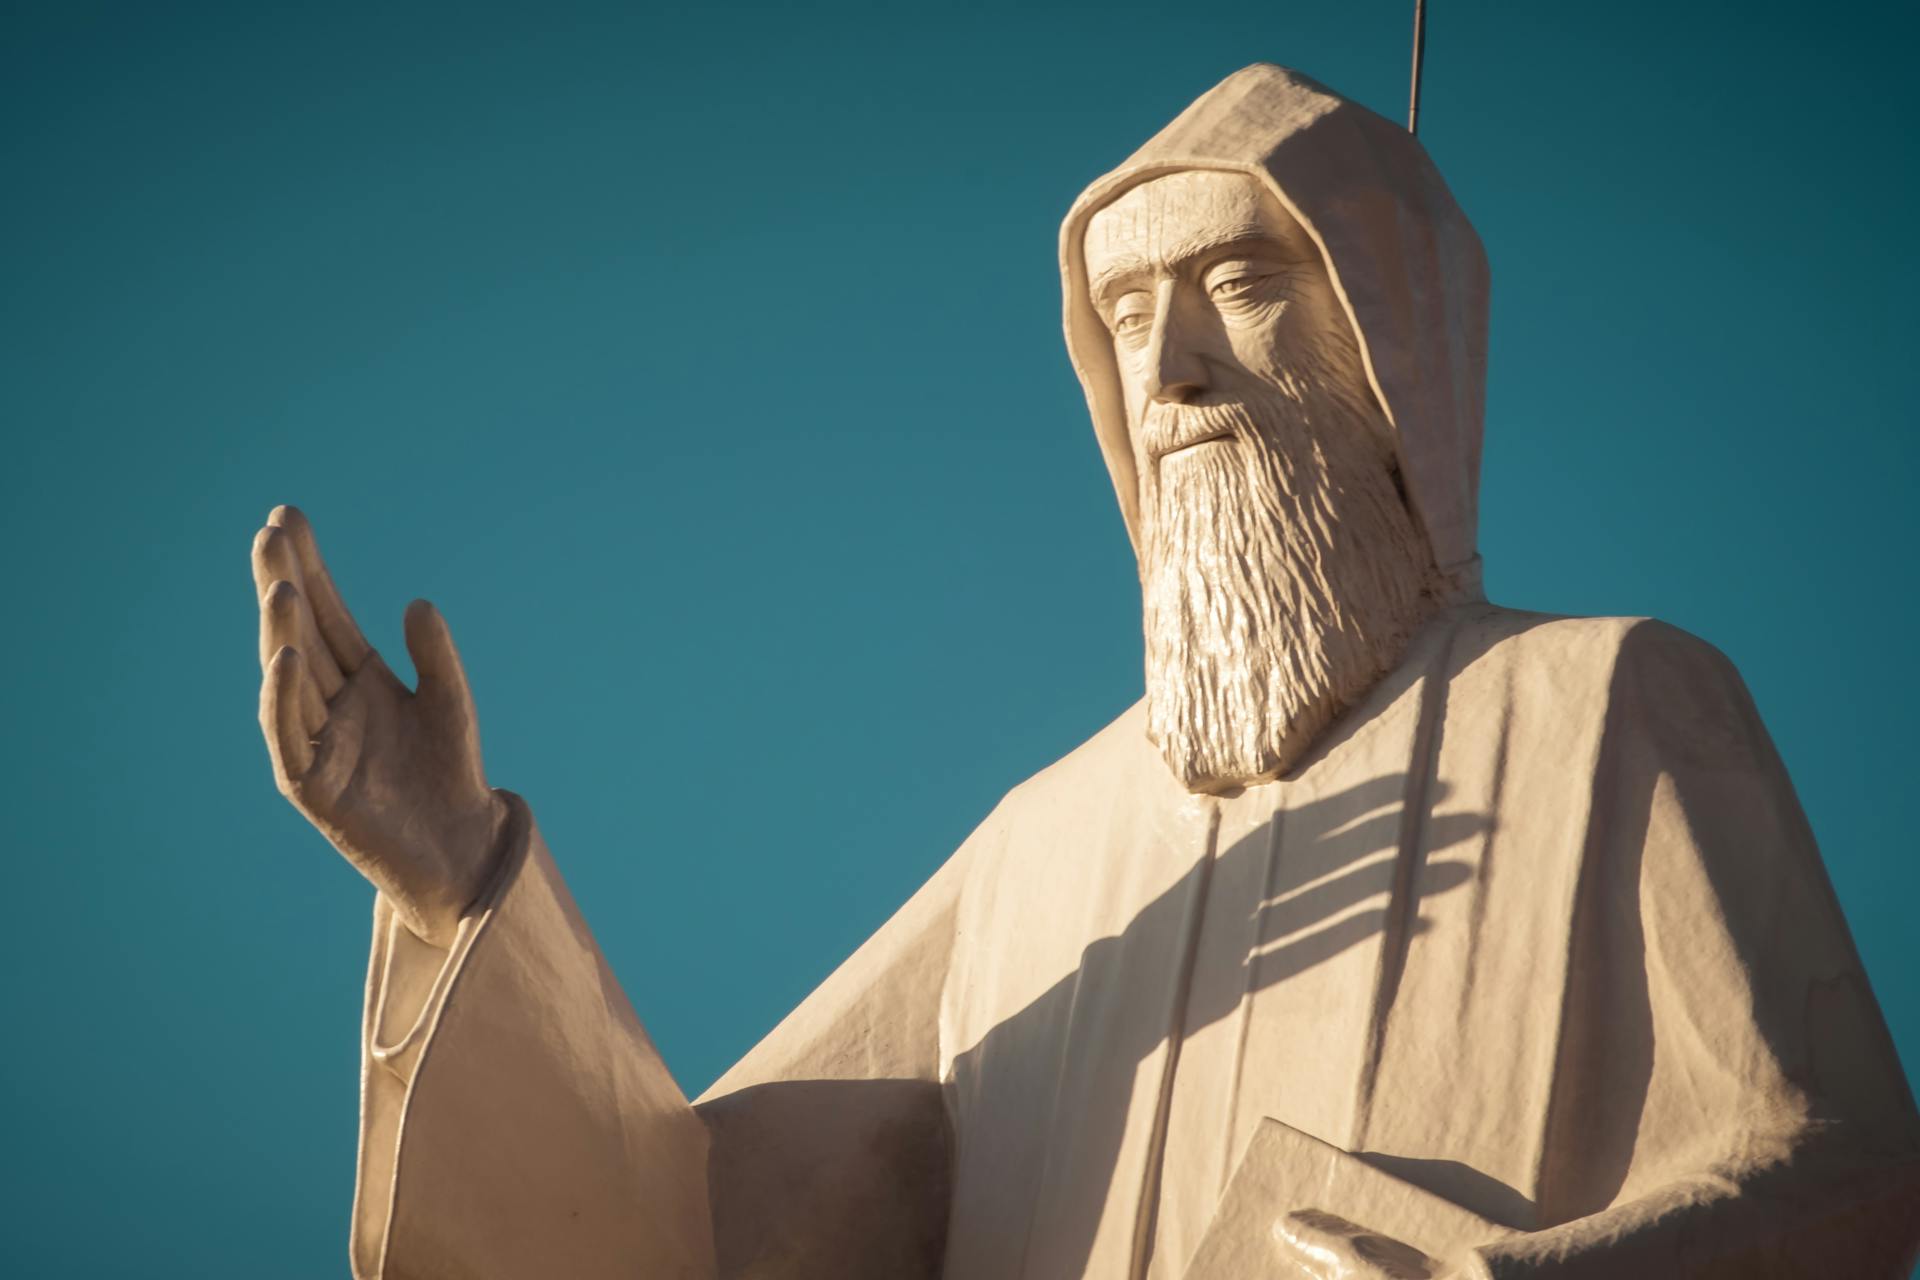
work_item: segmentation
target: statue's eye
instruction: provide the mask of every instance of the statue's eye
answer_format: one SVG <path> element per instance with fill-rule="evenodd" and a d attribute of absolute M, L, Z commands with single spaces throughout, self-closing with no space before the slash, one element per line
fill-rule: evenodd
<path fill-rule="evenodd" d="M 1131 345 L 1143 342 L 1150 332 L 1153 315 L 1153 300 L 1151 295 L 1137 291 L 1126 295 L 1115 304 L 1111 327 L 1116 338 L 1127 342 Z"/>
<path fill-rule="evenodd" d="M 1280 282 L 1284 269 L 1280 264 L 1259 258 L 1240 258 L 1216 262 L 1202 279 L 1209 299 L 1218 307 L 1247 306 L 1269 300 L 1275 293 L 1274 286 Z"/>
<path fill-rule="evenodd" d="M 1264 276 L 1248 273 L 1225 276 L 1209 283 L 1209 294 L 1215 301 L 1233 301 L 1245 298 L 1264 280 Z"/>

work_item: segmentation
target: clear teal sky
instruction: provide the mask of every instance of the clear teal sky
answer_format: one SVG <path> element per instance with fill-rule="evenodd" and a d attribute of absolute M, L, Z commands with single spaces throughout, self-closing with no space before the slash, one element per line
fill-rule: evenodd
<path fill-rule="evenodd" d="M 258 733 L 250 535 L 276 501 L 305 506 L 368 633 L 400 667 L 399 614 L 415 594 L 443 606 L 475 676 L 492 779 L 527 794 L 628 991 L 685 1085 L 701 1088 L 802 996 L 927 875 L 1008 787 L 1069 749 L 1138 696 L 1133 566 L 1060 341 L 1053 237 L 1073 194 L 1221 76 L 1258 58 L 1290 63 L 1390 115 L 1403 111 L 1409 2 L 802 6 L 11 5 L 0 23 L 0 405 L 6 593 L 0 775 L 6 822 L 3 1270 L 23 1276 L 341 1277 L 355 1135 L 356 1037 L 370 892 L 275 795 Z M 1482 545 L 1494 600 L 1549 611 L 1658 615 L 1711 639 L 1741 666 L 1790 766 L 1906 1062 L 1920 1063 L 1913 653 L 1915 261 L 1910 5 L 1435 3 L 1423 136 L 1488 245 L 1496 285 Z"/>

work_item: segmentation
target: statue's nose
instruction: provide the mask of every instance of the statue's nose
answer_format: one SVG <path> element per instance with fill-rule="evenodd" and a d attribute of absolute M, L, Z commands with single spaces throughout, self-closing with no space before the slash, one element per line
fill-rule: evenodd
<path fill-rule="evenodd" d="M 1151 400 L 1167 403 L 1185 403 L 1207 388 L 1206 372 L 1196 349 L 1197 327 L 1177 291 L 1169 289 L 1162 295 L 1148 353 L 1146 391 Z"/>

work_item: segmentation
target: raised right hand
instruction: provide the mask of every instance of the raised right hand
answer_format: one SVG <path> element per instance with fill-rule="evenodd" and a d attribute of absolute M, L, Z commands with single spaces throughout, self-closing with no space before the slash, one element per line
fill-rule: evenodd
<path fill-rule="evenodd" d="M 260 607 L 260 654 L 264 675 L 259 715 L 279 790 L 388 898 L 409 928 L 428 941 L 445 944 L 488 880 L 505 823 L 506 805 L 487 785 L 481 761 L 477 717 L 463 668 L 445 622 L 430 603 L 416 599 L 404 615 L 406 644 L 419 676 L 419 689 L 408 691 L 366 641 L 334 587 L 306 518 L 294 507 L 276 507 L 254 541 L 252 563 Z"/>

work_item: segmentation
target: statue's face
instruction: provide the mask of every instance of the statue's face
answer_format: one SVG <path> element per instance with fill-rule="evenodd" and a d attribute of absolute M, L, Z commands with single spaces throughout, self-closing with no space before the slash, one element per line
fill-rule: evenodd
<path fill-rule="evenodd" d="M 1147 731 L 1175 773 L 1191 790 L 1219 791 L 1277 775 L 1299 761 L 1318 735 L 1395 661 L 1430 608 L 1431 554 L 1399 491 L 1393 433 L 1365 377 L 1360 350 L 1316 245 L 1276 198 L 1250 176 L 1189 170 L 1141 184 L 1089 219 L 1084 249 L 1093 301 L 1110 329 L 1136 463 L 1146 662 Z"/>
<path fill-rule="evenodd" d="M 1111 332 L 1140 474 L 1148 476 L 1167 453 L 1202 447 L 1209 443 L 1140 431 L 1150 405 L 1160 403 L 1206 404 L 1243 400 L 1280 385 L 1300 368 L 1299 351 L 1323 346 L 1328 333 L 1346 333 L 1347 324 L 1320 253 L 1302 226 L 1260 183 L 1243 173 L 1198 170 L 1175 173 L 1139 185 L 1093 216 L 1087 225 L 1084 253 L 1093 302 Z M 1364 378 L 1358 366 L 1328 372 L 1355 379 Z"/>

